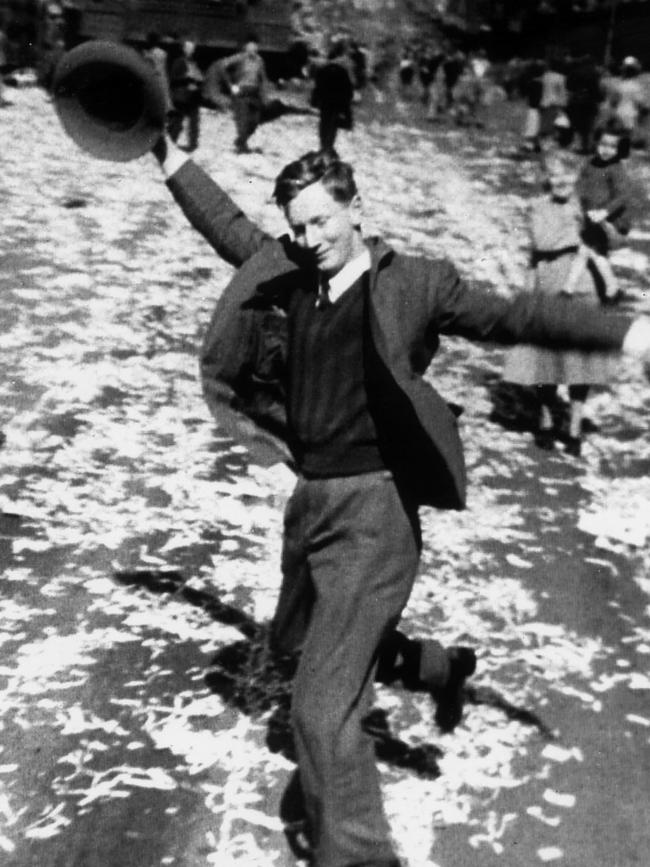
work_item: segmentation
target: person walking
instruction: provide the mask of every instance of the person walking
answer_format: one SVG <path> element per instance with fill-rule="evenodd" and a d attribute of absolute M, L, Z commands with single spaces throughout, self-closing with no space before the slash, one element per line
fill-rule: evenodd
<path fill-rule="evenodd" d="M 606 316 L 595 307 L 526 292 L 512 299 L 466 284 L 449 261 L 399 253 L 379 238 L 364 237 L 362 206 L 352 167 L 330 152 L 310 152 L 286 165 L 275 180 L 274 197 L 290 225 L 291 235 L 276 239 L 252 222 L 211 177 L 163 138 L 154 149 L 172 195 L 193 226 L 237 272 L 217 304 L 200 353 L 205 396 L 218 418 L 240 419 L 254 460 L 260 439 L 252 436 L 251 419 L 266 448 L 279 436 L 278 455 L 290 453 L 299 477 L 285 512 L 281 588 L 270 632 L 274 650 L 299 655 L 293 683 L 291 715 L 312 867 L 398 867 L 399 862 L 383 807 L 372 741 L 361 725 L 370 708 L 376 671 L 385 682 L 404 682 L 429 690 L 437 698 L 436 721 L 449 732 L 461 721 L 463 685 L 476 666 L 475 649 L 412 640 L 396 629 L 415 579 L 422 545 L 418 509 L 425 503 L 441 509 L 463 509 L 467 497 L 463 453 L 454 413 L 423 375 L 443 334 L 508 344 L 516 341 L 629 352 L 650 360 L 650 323 L 618 314 Z"/>
<path fill-rule="evenodd" d="M 578 152 L 585 154 L 591 153 L 593 133 L 603 95 L 601 83 L 601 77 L 594 60 L 591 56 L 585 55 L 569 65 L 566 84 L 568 96 L 567 113 L 573 133 L 577 138 Z"/>
<path fill-rule="evenodd" d="M 445 93 L 446 101 L 445 110 L 453 114 L 455 103 L 455 89 L 458 82 L 465 67 L 466 61 L 465 54 L 459 49 L 451 49 L 446 55 L 442 63 L 445 86 Z"/>
<path fill-rule="evenodd" d="M 259 52 L 258 38 L 253 32 L 246 37 L 243 50 L 220 61 L 219 66 L 224 78 L 226 86 L 232 98 L 232 104 L 236 129 L 235 151 L 240 154 L 251 152 L 247 142 L 260 124 L 268 86 L 267 76 L 264 61 Z"/>
<path fill-rule="evenodd" d="M 170 72 L 170 84 L 171 100 L 173 105 L 168 126 L 168 130 L 172 139 L 177 142 L 187 122 L 187 142 L 186 147 L 189 152 L 193 152 L 198 147 L 200 131 L 200 116 L 201 88 L 203 80 L 203 76 L 194 58 L 195 44 L 192 40 L 186 40 L 182 43 L 181 55 L 172 62 Z"/>
<path fill-rule="evenodd" d="M 559 60 L 553 60 L 542 73 L 541 80 L 541 93 L 539 105 L 540 119 L 539 137 L 541 141 L 553 137 L 556 131 L 556 124 L 565 112 L 568 102 L 568 95 L 566 87 L 566 76 L 563 70 L 563 66 Z"/>
<path fill-rule="evenodd" d="M 524 151 L 530 153 L 538 153 L 541 149 L 540 140 L 541 118 L 540 106 L 542 94 L 542 77 L 546 69 L 546 65 L 544 61 L 535 60 L 530 62 L 522 81 L 522 89 L 527 103 L 527 107 L 522 134 Z"/>
<path fill-rule="evenodd" d="M 613 120 L 626 132 L 628 152 L 631 145 L 642 144 L 638 136 L 640 122 L 650 114 L 650 100 L 646 91 L 640 80 L 642 69 L 640 62 L 635 57 L 629 56 L 622 61 L 620 78 L 614 82 L 610 92 L 609 118 Z"/>
<path fill-rule="evenodd" d="M 319 111 L 319 122 L 318 131 L 321 150 L 333 150 L 339 129 L 352 130 L 353 122 L 352 106 L 354 95 L 354 86 L 350 76 L 346 59 L 346 45 L 342 42 L 337 42 L 330 50 L 327 62 L 315 70 L 314 85 L 310 100 L 311 106 Z"/>
<path fill-rule="evenodd" d="M 530 214 L 531 262 L 534 290 L 561 307 L 566 299 L 582 299 L 580 307 L 568 307 L 564 312 L 571 322 L 584 314 L 584 306 L 598 308 L 597 278 L 588 266 L 589 258 L 581 252 L 582 212 L 575 191 L 579 168 L 576 156 L 564 150 L 546 156 L 543 180 L 547 192 L 532 204 Z M 560 351 L 537 346 L 521 345 L 511 350 L 506 360 L 503 379 L 516 384 L 537 386 L 539 416 L 535 442 L 541 449 L 552 449 L 558 436 L 553 411 L 559 384 L 569 386 L 569 424 L 565 450 L 574 457 L 581 454 L 584 407 L 590 385 L 610 382 L 617 372 L 619 360 L 615 354 L 607 351 L 583 351 L 573 348 Z"/>
<path fill-rule="evenodd" d="M 151 65 L 155 71 L 158 82 L 163 93 L 168 112 L 172 109 L 172 103 L 170 89 L 168 69 L 168 56 L 167 51 L 163 48 L 159 34 L 153 31 L 148 34 L 143 52 L 143 56 Z"/>

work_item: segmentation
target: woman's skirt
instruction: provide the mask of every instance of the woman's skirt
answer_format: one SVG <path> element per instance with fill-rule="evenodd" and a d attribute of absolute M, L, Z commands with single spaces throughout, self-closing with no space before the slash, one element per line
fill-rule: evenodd
<path fill-rule="evenodd" d="M 507 353 L 503 376 L 504 381 L 521 385 L 572 384 L 607 384 L 616 378 L 620 364 L 620 353 L 611 351 L 555 350 L 520 343 Z"/>

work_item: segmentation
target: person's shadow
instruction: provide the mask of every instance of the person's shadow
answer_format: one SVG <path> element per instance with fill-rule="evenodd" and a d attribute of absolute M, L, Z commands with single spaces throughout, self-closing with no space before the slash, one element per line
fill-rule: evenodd
<path fill-rule="evenodd" d="M 485 376 L 484 383 L 488 391 L 492 407 L 489 419 L 507 430 L 534 434 L 538 431 L 539 415 L 539 400 L 536 387 L 520 385 L 503 380 L 497 375 L 489 374 Z M 560 441 L 568 439 L 569 403 L 556 393 L 551 408 L 555 430 Z M 588 434 L 599 430 L 598 425 L 588 418 L 584 418 L 582 424 L 582 432 Z"/>
<path fill-rule="evenodd" d="M 142 586 L 155 593 L 170 593 L 202 609 L 212 618 L 220 623 L 233 626 L 242 634 L 242 638 L 219 649 L 212 659 L 205 677 L 206 685 L 232 707 L 252 717 L 258 717 L 269 712 L 266 740 L 268 749 L 296 762 L 295 750 L 290 719 L 291 684 L 298 657 L 278 654 L 271 649 L 268 639 L 268 625 L 259 623 L 244 612 L 220 600 L 216 591 L 198 590 L 188 586 L 182 572 L 176 569 L 135 569 L 116 572 L 115 578 L 125 584 Z M 441 773 L 437 760 L 444 754 L 436 744 L 428 743 L 411 746 L 391 732 L 387 714 L 383 709 L 374 708 L 363 721 L 363 728 L 373 739 L 377 758 L 393 766 L 408 769 L 425 779 L 436 779 Z M 285 836 L 295 855 L 300 858 L 307 857 L 309 850 L 304 808 L 298 773 L 294 772 L 281 798 L 280 815 L 285 827 Z"/>

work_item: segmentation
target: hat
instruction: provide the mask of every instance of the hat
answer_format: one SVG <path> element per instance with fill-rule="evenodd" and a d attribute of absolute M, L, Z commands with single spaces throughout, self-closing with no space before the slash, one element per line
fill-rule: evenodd
<path fill-rule="evenodd" d="M 55 69 L 52 91 L 56 111 L 66 133 L 82 148 L 97 158 L 116 161 L 128 161 L 149 152 L 164 130 L 167 109 L 164 91 L 153 67 L 133 49 L 121 44 L 108 41 L 93 40 L 81 44 L 63 55 Z"/>
<path fill-rule="evenodd" d="M 640 62 L 636 57 L 632 56 L 626 56 L 622 62 L 622 66 L 625 67 L 639 69 L 640 71 L 641 66 Z"/>

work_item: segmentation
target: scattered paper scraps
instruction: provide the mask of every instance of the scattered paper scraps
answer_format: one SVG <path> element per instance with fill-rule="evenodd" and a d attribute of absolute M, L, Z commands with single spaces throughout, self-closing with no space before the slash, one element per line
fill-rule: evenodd
<path fill-rule="evenodd" d="M 553 805 L 565 808 L 571 808 L 575 806 L 576 799 L 575 795 L 566 793 L 561 793 L 549 788 L 547 788 L 544 792 L 543 796 L 544 800 Z"/>
<path fill-rule="evenodd" d="M 650 719 L 636 714 L 627 714 L 625 718 L 630 723 L 645 727 L 650 727 Z"/>
<path fill-rule="evenodd" d="M 561 817 L 557 816 L 548 816 L 544 813 L 543 808 L 537 805 L 532 805 L 526 809 L 526 813 L 534 818 L 551 827 L 558 827 L 561 823 Z"/>
<path fill-rule="evenodd" d="M 582 751 L 579 747 L 565 748 L 557 744 L 547 744 L 542 751 L 541 755 L 549 760 L 560 763 L 564 763 L 572 759 L 582 763 L 584 758 Z"/>
<path fill-rule="evenodd" d="M 554 847 L 544 847 L 537 850 L 537 856 L 542 862 L 547 863 L 559 860 L 564 857 L 564 853 L 562 849 L 558 847 Z"/>

